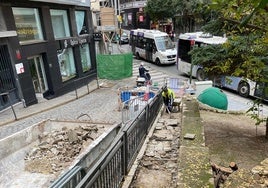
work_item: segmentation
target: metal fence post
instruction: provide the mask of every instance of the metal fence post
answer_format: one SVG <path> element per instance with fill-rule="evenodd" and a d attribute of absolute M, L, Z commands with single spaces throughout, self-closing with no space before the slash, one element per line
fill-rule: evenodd
<path fill-rule="evenodd" d="M 1 93 L 0 96 L 2 96 L 6 95 L 8 97 L 8 101 L 11 108 L 14 116 L 16 121 L 17 119 L 17 117 L 14 109 L 9 95 L 9 92 L 4 92 L 6 93 Z"/>
<path fill-rule="evenodd" d="M 75 89 L 76 99 L 78 99 L 77 87 L 75 79 L 73 82 L 74 82 Z"/>
<path fill-rule="evenodd" d="M 123 174 L 124 176 L 127 175 L 128 171 L 127 168 L 128 170 L 128 146 L 127 148 L 128 144 L 127 135 L 127 131 L 123 131 L 124 135 L 123 133 L 123 157 L 122 155 L 123 159 L 123 164 L 122 162 L 123 168 Z"/>

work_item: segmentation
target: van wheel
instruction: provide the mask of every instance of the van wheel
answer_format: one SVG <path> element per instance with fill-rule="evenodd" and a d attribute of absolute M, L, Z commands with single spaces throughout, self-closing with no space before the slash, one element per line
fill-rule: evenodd
<path fill-rule="evenodd" d="M 196 77 L 198 81 L 202 81 L 205 80 L 205 73 L 203 69 L 198 69 L 196 75 Z"/>
<path fill-rule="evenodd" d="M 136 59 L 140 60 L 141 59 L 138 52 L 136 52 Z"/>
<path fill-rule="evenodd" d="M 155 61 L 156 66 L 157 65 L 161 65 L 161 63 L 159 59 L 157 58 Z"/>
<path fill-rule="evenodd" d="M 241 82 L 238 87 L 238 92 L 240 96 L 244 97 L 248 97 L 249 95 L 249 88 L 250 90 L 248 83 L 244 82 Z"/>

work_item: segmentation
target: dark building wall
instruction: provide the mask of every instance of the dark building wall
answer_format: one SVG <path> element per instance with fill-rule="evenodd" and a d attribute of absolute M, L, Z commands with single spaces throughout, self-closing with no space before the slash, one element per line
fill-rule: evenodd
<path fill-rule="evenodd" d="M 127 19 L 128 16 L 124 16 L 124 14 L 127 15 L 130 13 L 133 16 L 131 16 L 132 21 L 130 23 L 126 24 L 122 24 L 122 28 L 128 30 L 140 28 L 143 29 L 150 29 L 150 19 L 149 15 L 144 12 L 143 9 L 144 8 L 132 8 L 128 9 L 124 9 L 121 14 L 124 19 Z M 143 17 L 143 21 L 141 21 L 139 20 L 139 16 L 141 16 Z"/>
<path fill-rule="evenodd" d="M 43 92 L 44 97 L 50 99 L 61 95 L 73 90 L 77 87 L 81 87 L 97 77 L 95 46 L 93 39 L 93 30 L 92 19 L 89 7 L 80 7 L 68 5 L 22 1 L 6 1 L 2 5 L 2 0 L 0 4 L 3 8 L 4 19 L 6 24 L 7 30 L 16 30 L 16 27 L 12 10 L 12 7 L 22 7 L 27 8 L 31 7 L 38 8 L 40 16 L 40 20 L 43 33 L 44 41 L 24 44 L 20 44 L 18 37 L 12 37 L 8 39 L 8 43 L 13 66 L 19 63 L 22 63 L 24 67 L 24 73 L 13 76 L 18 78 L 18 89 L 27 106 L 38 102 L 36 96 L 29 64 L 29 58 L 36 56 L 41 56 L 44 63 L 44 68 L 47 84 L 47 90 Z M 74 40 L 77 44 L 68 44 L 68 47 L 72 49 L 76 71 L 76 74 L 73 78 L 63 81 L 57 55 L 57 50 L 63 50 L 67 47 L 62 45 L 64 42 L 69 43 Z M 50 8 L 67 10 L 68 14 L 70 31 L 71 36 L 60 39 L 55 39 L 50 14 Z M 75 13 L 76 10 L 81 10 L 85 11 L 87 18 L 86 25 L 88 33 L 81 35 L 77 35 Z M 88 44 L 91 61 L 91 69 L 84 72 L 81 61 L 80 46 Z M 17 55 L 18 51 L 21 54 L 19 59 Z"/>

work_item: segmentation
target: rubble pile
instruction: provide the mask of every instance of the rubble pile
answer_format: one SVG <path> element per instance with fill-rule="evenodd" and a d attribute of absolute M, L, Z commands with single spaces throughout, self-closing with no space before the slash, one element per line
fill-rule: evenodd
<path fill-rule="evenodd" d="M 156 125 L 153 133 L 148 141 L 146 150 L 140 161 L 134 178 L 130 186 L 131 187 L 177 187 L 177 175 L 178 167 L 177 163 L 178 159 L 178 153 L 180 132 L 179 119 L 169 119 L 170 115 L 164 115 L 158 121 Z"/>
<path fill-rule="evenodd" d="M 73 160 L 79 155 L 79 153 L 93 141 L 98 138 L 103 131 L 100 130 L 105 128 L 103 127 L 98 127 L 95 125 L 85 125 L 70 129 L 66 128 L 68 127 L 63 127 L 61 131 L 45 132 L 39 136 L 39 144 L 35 147 L 26 155 L 25 160 L 25 170 L 31 172 L 36 173 L 51 174 L 55 174 L 63 170 L 70 165 Z"/>

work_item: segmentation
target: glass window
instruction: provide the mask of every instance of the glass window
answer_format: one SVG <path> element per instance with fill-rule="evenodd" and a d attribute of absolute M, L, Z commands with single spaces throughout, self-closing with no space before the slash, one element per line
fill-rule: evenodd
<path fill-rule="evenodd" d="M 58 50 L 57 54 L 58 56 L 58 60 L 60 67 L 61 74 L 62 78 L 62 81 L 65 81 L 70 79 L 76 76 L 76 70 L 75 66 L 73 53 L 72 48 L 67 48 L 69 49 Z"/>
<path fill-rule="evenodd" d="M 171 37 L 165 36 L 159 36 L 161 37 L 156 37 L 155 39 L 156 45 L 158 49 L 158 50 L 162 51 L 166 51 L 165 50 L 174 48 L 174 47 L 170 38 Z"/>
<path fill-rule="evenodd" d="M 80 46 L 81 61 L 82 63 L 83 72 L 85 72 L 91 69 L 91 62 L 90 55 L 89 46 L 88 44 L 84 44 Z"/>
<path fill-rule="evenodd" d="M 88 33 L 86 24 L 85 15 L 85 11 L 75 11 L 76 23 L 78 35 L 88 34 L 86 33 Z"/>
<path fill-rule="evenodd" d="M 125 13 L 123 15 L 122 25 L 124 26 L 128 26 L 128 15 L 129 14 Z"/>
<path fill-rule="evenodd" d="M 65 10 L 50 10 L 51 17 L 52 21 L 52 25 L 55 39 L 56 38 L 59 38 L 70 37 L 70 29 L 68 20 L 67 11 Z"/>
<path fill-rule="evenodd" d="M 128 13 L 128 25 L 132 25 L 132 13 Z"/>
<path fill-rule="evenodd" d="M 16 27 L 18 35 L 19 40 L 20 42 L 29 41 L 38 41 L 43 40 L 43 35 L 40 20 L 39 13 L 38 9 L 34 8 L 15 8 L 13 7 L 12 9 L 15 20 Z"/>

